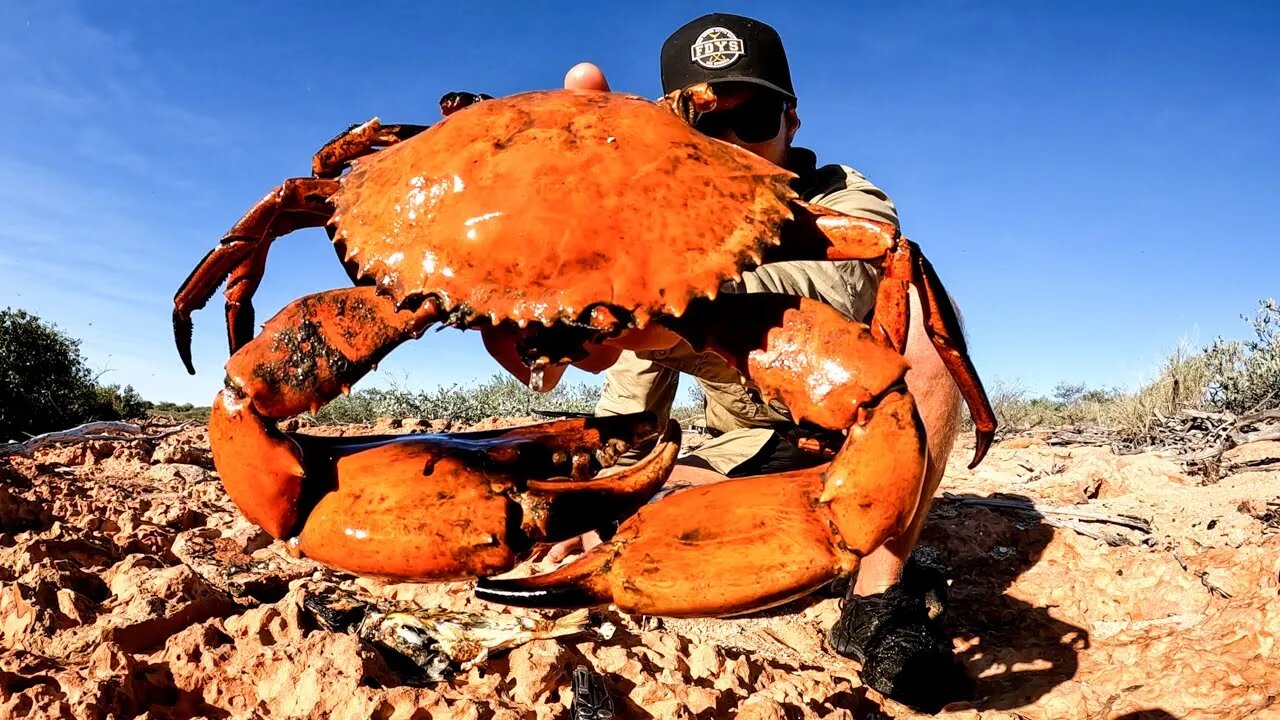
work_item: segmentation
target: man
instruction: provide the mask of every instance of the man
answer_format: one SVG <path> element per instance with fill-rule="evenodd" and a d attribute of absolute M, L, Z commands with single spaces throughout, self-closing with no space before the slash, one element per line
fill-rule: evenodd
<path fill-rule="evenodd" d="M 766 24 L 746 17 L 717 13 L 697 18 L 671 34 L 661 50 L 661 74 L 664 94 L 705 81 L 717 92 L 717 108 L 698 119 L 697 130 L 742 147 L 799 175 L 793 186 L 804 200 L 855 216 L 898 224 L 897 210 L 888 196 L 857 171 L 843 165 L 818 165 L 814 152 L 791 144 L 801 124 L 788 64 L 780 36 Z M 924 493 L 909 530 L 866 557 L 830 639 L 838 652 L 862 660 L 864 680 L 886 694 L 923 709 L 933 710 L 968 693 L 969 680 L 950 656 L 950 645 L 933 630 L 920 601 L 916 612 L 890 611 L 884 599 L 904 594 L 903 586 L 919 584 L 918 577 L 900 582 L 959 428 L 959 392 L 923 330 L 919 300 L 913 289 L 911 297 L 912 322 L 905 354 L 912 367 L 906 378 L 928 433 L 928 457 Z M 671 473 L 668 489 L 817 465 L 826 459 L 804 449 L 823 444 L 838 448 L 840 441 L 795 425 L 780 402 L 765 403 L 739 374 L 713 353 L 698 353 L 683 343 L 664 351 L 625 352 L 607 374 L 597 414 L 621 414 L 649 409 L 665 418 L 671 409 L 680 373 L 691 375 L 704 390 L 706 422 L 713 439 L 682 460 Z M 851 262 L 788 262 L 765 265 L 724 288 L 724 292 L 768 292 L 803 296 L 824 301 L 851 319 L 866 322 L 874 308 L 877 272 L 865 263 Z M 571 69 L 565 79 L 566 89 L 609 90 L 607 80 L 597 67 L 585 62 Z M 551 559 L 559 559 L 578 547 L 570 543 L 554 549 Z"/>

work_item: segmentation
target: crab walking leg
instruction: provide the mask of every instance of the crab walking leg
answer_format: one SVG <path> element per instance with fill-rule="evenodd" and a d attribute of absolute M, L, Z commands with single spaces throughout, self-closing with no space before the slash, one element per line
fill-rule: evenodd
<path fill-rule="evenodd" d="M 317 408 L 348 389 L 380 359 L 406 339 L 419 336 L 438 316 L 434 305 L 426 304 L 417 311 L 397 311 L 390 299 L 377 295 L 373 287 L 359 287 L 322 292 L 296 300 L 267 322 L 262 333 L 234 354 L 226 365 L 228 386 L 215 397 L 210 420 L 210 439 L 215 463 L 227 492 L 246 517 L 277 538 L 285 538 L 297 528 L 305 478 L 302 453 L 296 443 L 277 430 L 272 421 Z"/>
<path fill-rule="evenodd" d="M 341 187 L 337 178 L 353 160 L 419 134 L 429 127 L 418 125 L 383 125 L 375 118 L 350 128 L 325 144 L 312 158 L 313 178 L 291 178 L 271 191 L 243 216 L 191 273 L 176 295 L 173 325 L 179 353 L 190 374 L 195 374 L 190 355 L 191 313 L 203 307 L 222 282 L 226 281 L 226 314 L 229 350 L 234 353 L 252 338 L 255 321 L 252 300 L 261 280 L 271 242 L 281 236 L 302 228 L 324 226 L 335 212 L 327 200 Z"/>
<path fill-rule="evenodd" d="M 173 329 L 179 353 L 189 373 L 195 373 L 191 357 L 192 313 L 204 307 L 223 281 L 227 281 L 226 310 L 230 351 L 234 353 L 253 336 L 254 317 L 251 299 L 259 284 L 270 244 L 278 237 L 302 228 L 323 226 L 331 217 L 334 211 L 327 199 L 339 189 L 338 180 L 295 178 L 286 181 L 268 193 L 235 224 L 193 270 L 178 290 L 174 298 Z"/>
<path fill-rule="evenodd" d="M 375 117 L 363 123 L 354 125 L 325 144 L 312 158 L 313 176 L 319 178 L 337 178 L 356 159 L 413 137 L 427 130 L 431 126 L 406 124 L 384 125 Z M 439 103 L 443 117 L 480 101 L 494 99 L 490 95 L 465 92 L 450 92 L 442 96 Z"/>
<path fill-rule="evenodd" d="M 313 176 L 317 178 L 337 178 L 350 165 L 351 161 L 368 154 L 410 138 L 426 130 L 429 126 L 403 124 L 393 125 L 382 125 L 379 119 L 375 117 L 363 123 L 354 125 L 328 142 L 314 154 L 312 162 Z"/>
<path fill-rule="evenodd" d="M 853 217 L 815 205 L 803 205 L 797 213 L 795 226 L 785 238 L 781 247 L 766 255 L 766 261 L 808 259 L 879 261 L 881 265 L 882 276 L 871 326 L 875 336 L 901 352 L 905 347 L 910 320 L 908 289 L 914 285 L 920 295 L 925 330 L 968 406 L 975 425 L 976 440 L 974 457 L 969 467 L 975 467 L 985 455 L 993 439 L 996 423 L 994 413 L 977 372 L 970 360 L 959 318 L 940 279 L 916 243 L 907 239 L 891 224 Z"/>
<path fill-rule="evenodd" d="M 839 575 L 854 572 L 861 558 L 908 526 L 919 502 L 925 466 L 924 431 L 910 395 L 902 387 L 907 365 L 899 355 L 872 339 L 868 327 L 850 322 L 826 305 L 806 300 L 786 312 L 781 325 L 769 331 L 767 346 L 748 355 L 749 372 L 764 393 L 781 396 L 797 416 L 834 428 L 849 428 L 847 441 L 828 467 L 737 479 L 677 492 L 638 510 L 609 541 L 594 548 L 572 563 L 546 575 L 520 579 L 481 579 L 476 596 L 493 602 L 540 607 L 575 607 L 614 603 L 627 612 L 679 617 L 734 615 L 770 607 L 809 593 Z"/>
<path fill-rule="evenodd" d="M 446 117 L 458 111 L 482 101 L 493 100 L 493 96 L 483 93 L 474 93 L 463 91 L 455 91 L 444 94 L 440 99 L 439 104 L 442 116 Z"/>
<path fill-rule="evenodd" d="M 314 154 L 312 162 L 313 176 L 319 178 L 337 178 L 356 159 L 413 137 L 427 130 L 431 126 L 407 124 L 384 125 L 375 117 L 363 123 L 354 125 L 328 142 Z M 490 95 L 465 92 L 450 92 L 442 96 L 439 102 L 442 115 L 446 117 L 459 110 L 481 101 L 494 99 Z"/>

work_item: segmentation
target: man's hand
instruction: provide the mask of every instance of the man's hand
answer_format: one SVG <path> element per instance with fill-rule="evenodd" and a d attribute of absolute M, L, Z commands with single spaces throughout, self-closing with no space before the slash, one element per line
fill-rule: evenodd
<path fill-rule="evenodd" d="M 543 558 L 543 561 L 551 563 L 559 563 L 576 556 L 602 543 L 599 536 L 594 530 L 586 533 L 555 544 Z"/>
<path fill-rule="evenodd" d="M 576 65 L 569 70 L 564 79 L 564 89 L 610 91 L 609 83 L 602 72 L 595 64 L 584 62 Z"/>

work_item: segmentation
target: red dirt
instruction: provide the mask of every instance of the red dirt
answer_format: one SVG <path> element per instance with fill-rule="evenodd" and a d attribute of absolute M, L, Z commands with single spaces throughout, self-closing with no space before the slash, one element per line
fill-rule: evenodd
<path fill-rule="evenodd" d="M 761 615 L 729 620 L 654 620 L 601 612 L 614 634 L 534 641 L 434 687 L 411 687 L 371 648 L 352 635 L 322 630 L 301 605 L 307 594 L 335 585 L 372 597 L 429 608 L 509 613 L 470 598 L 468 583 L 413 585 L 355 579 L 294 558 L 235 512 L 212 471 L 204 430 L 194 428 L 156 442 L 87 443 L 0 462 L 0 718 L 561 718 L 567 715 L 572 667 L 585 662 L 606 676 L 622 718 L 911 718 L 915 714 L 859 684 L 856 664 L 830 653 L 823 636 L 839 612 L 836 599 L 813 597 Z M 1118 457 L 1103 447 L 1055 448 L 1031 437 L 1001 443 L 977 471 L 965 471 L 966 449 L 958 449 L 942 490 L 962 497 L 1019 496 L 1052 506 L 1143 516 L 1154 525 L 1151 535 L 1105 526 L 1139 544 L 1117 547 L 1010 512 L 944 500 L 936 504 L 922 543 L 941 549 L 953 568 L 949 622 L 958 652 L 979 679 L 980 701 L 950 706 L 941 716 L 960 718 L 1280 718 L 1280 522 L 1266 514 L 1265 501 L 1280 497 L 1280 471 L 1245 471 L 1206 486 L 1157 453 Z M 1249 455 L 1273 453 L 1279 448 L 1252 447 Z"/>

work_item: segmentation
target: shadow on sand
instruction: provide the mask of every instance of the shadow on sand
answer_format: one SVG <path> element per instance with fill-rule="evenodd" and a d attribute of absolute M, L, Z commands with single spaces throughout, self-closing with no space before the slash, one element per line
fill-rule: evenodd
<path fill-rule="evenodd" d="M 1053 536 L 1054 529 L 1032 517 L 962 504 L 939 497 L 934 504 L 922 534 L 920 546 L 941 550 L 952 570 L 947 624 L 952 635 L 972 644 L 960 657 L 977 681 L 977 700 L 967 706 L 981 710 L 1010 710 L 1030 704 L 1076 674 L 1079 651 L 1089 647 L 1089 635 L 1084 629 L 1051 617 L 1046 607 L 1038 607 L 1006 594 L 1016 578 L 1036 564 Z M 1000 494 L 1001 498 L 1030 501 L 1023 496 Z"/>

